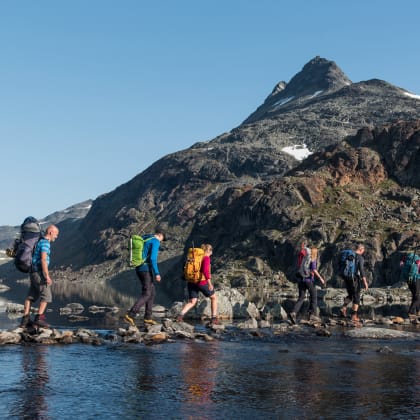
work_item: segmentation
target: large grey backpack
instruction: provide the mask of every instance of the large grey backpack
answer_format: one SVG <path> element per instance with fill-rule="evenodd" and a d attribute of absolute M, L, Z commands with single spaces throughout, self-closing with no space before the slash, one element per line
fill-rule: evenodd
<path fill-rule="evenodd" d="M 33 253 L 38 242 L 42 237 L 42 233 L 40 225 L 37 219 L 30 216 L 25 219 L 21 226 L 20 237 L 16 239 L 12 249 L 8 255 L 13 256 L 15 265 L 18 270 L 24 273 L 30 273 L 32 266 L 32 259 Z"/>

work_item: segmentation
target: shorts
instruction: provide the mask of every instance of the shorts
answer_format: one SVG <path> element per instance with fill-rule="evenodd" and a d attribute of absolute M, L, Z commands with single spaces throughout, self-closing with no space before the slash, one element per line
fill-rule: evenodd
<path fill-rule="evenodd" d="M 211 289 L 210 291 L 208 283 L 201 285 L 189 282 L 188 283 L 188 291 L 189 299 L 199 298 L 198 297 L 199 292 L 201 292 L 205 297 L 209 297 L 213 296 L 215 292 L 214 287 L 212 291 Z"/>
<path fill-rule="evenodd" d="M 43 272 L 30 272 L 30 288 L 27 297 L 27 299 L 33 302 L 37 301 L 39 299 L 44 302 L 51 303 L 52 299 L 51 286 L 47 284 L 46 280 L 42 273 Z"/>

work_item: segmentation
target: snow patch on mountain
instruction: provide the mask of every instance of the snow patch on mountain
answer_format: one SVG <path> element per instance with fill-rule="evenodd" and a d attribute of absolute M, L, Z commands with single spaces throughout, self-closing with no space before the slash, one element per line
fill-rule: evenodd
<path fill-rule="evenodd" d="M 300 161 L 306 158 L 311 154 L 312 154 L 305 144 L 301 145 L 298 145 L 288 146 L 281 149 L 283 152 L 288 154 L 292 156 L 296 159 Z"/>

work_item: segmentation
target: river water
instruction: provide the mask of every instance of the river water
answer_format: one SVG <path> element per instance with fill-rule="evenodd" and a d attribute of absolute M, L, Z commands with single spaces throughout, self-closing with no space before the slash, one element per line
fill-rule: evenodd
<path fill-rule="evenodd" d="M 204 342 L 179 341 L 154 345 L 110 343 L 102 346 L 93 346 L 81 344 L 63 345 L 29 345 L 0 347 L 0 419 L 189 419 L 420 419 L 420 340 L 357 340 L 344 337 L 339 330 L 332 337 L 302 336 L 277 336 L 238 338 L 229 335 L 229 339 Z M 117 304 L 123 308 L 133 301 L 133 296 L 101 290 L 94 296 L 81 291 L 56 290 L 54 310 L 47 317 L 57 327 L 70 327 L 56 309 L 67 302 L 81 302 L 85 304 L 108 305 Z M 114 318 L 105 317 L 70 326 L 94 328 L 101 334 L 118 327 Z M 11 290 L 3 295 L 9 299 L 17 301 L 25 296 L 27 286 L 14 284 Z M 15 328 L 19 321 L 0 312 L 0 329 Z"/>
<path fill-rule="evenodd" d="M 0 419 L 92 419 L 96 418 L 113 419 L 167 418 L 176 419 L 295 419 L 352 419 L 356 418 L 377 419 L 420 419 L 420 345 L 418 341 L 389 341 L 348 339 L 338 334 L 329 338 L 314 337 L 272 338 L 267 341 L 259 339 L 204 342 L 181 341 L 150 346 L 139 344 L 107 344 L 100 347 L 80 344 L 48 346 L 37 345 L 21 346 L 4 346 L 0 348 Z"/>

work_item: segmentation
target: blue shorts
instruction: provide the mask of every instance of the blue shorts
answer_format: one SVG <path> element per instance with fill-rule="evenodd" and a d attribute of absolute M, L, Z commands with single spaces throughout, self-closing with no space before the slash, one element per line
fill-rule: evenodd
<path fill-rule="evenodd" d="M 215 292 L 214 287 L 212 291 L 211 289 L 210 291 L 208 283 L 201 285 L 189 282 L 188 283 L 188 291 L 189 299 L 199 298 L 198 297 L 199 292 L 200 292 L 206 297 L 211 297 Z"/>

